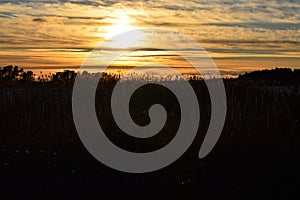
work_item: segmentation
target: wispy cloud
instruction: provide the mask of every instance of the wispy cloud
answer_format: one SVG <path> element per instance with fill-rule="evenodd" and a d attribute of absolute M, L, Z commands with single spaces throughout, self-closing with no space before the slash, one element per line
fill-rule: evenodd
<path fill-rule="evenodd" d="M 31 20 L 34 22 L 47 22 L 47 20 L 43 18 L 35 18 Z"/>
<path fill-rule="evenodd" d="M 59 51 L 59 61 L 63 64 L 79 63 L 78 52 L 83 51 L 88 51 L 105 38 L 106 28 L 122 18 L 117 11 L 125 12 L 127 17 L 132 19 L 132 26 L 146 26 L 168 28 L 183 32 L 198 41 L 214 55 L 226 57 L 227 54 L 240 56 L 241 52 L 255 56 L 258 54 L 279 55 L 290 53 L 295 56 L 299 55 L 300 33 L 300 5 L 298 0 L 272 0 L 268 1 L 254 0 L 180 0 L 176 1 L 172 0 L 63 0 L 0 0 L 0 44 L 1 60 L 0 65 L 9 64 L 18 59 L 27 63 L 33 62 L 40 63 L 46 63 L 47 59 L 55 50 Z M 49 49 L 43 52 L 43 58 L 39 57 L 41 52 L 32 52 L 28 49 L 41 49 Z M 14 54 L 10 52 L 22 50 L 22 54 Z M 56 60 L 48 64 L 57 64 Z M 65 60 L 62 59 L 65 54 Z"/>
<path fill-rule="evenodd" d="M 286 22 L 274 22 L 276 23 L 270 22 L 250 22 L 242 23 L 244 22 L 238 23 L 233 23 L 227 22 L 229 23 L 214 23 L 202 24 L 204 25 L 211 26 L 236 27 L 244 28 L 259 29 L 279 30 L 296 30 L 300 29 L 300 24 L 295 22 L 294 23 Z"/>

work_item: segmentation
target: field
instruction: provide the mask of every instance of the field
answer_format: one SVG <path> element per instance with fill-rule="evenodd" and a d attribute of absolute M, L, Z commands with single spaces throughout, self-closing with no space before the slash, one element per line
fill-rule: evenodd
<path fill-rule="evenodd" d="M 243 198 L 243 199 L 280 197 L 286 199 L 298 193 L 298 188 L 300 184 L 300 101 L 299 82 L 288 83 L 276 80 L 268 80 L 247 75 L 236 79 L 224 79 L 226 91 L 228 111 L 224 128 L 220 139 L 211 153 L 204 159 L 198 159 L 198 152 L 209 124 L 210 114 L 210 102 L 207 89 L 203 80 L 199 79 L 190 79 L 189 81 L 198 97 L 201 113 L 200 127 L 196 139 L 186 153 L 178 160 L 169 166 L 156 172 L 141 174 L 131 174 L 119 172 L 103 165 L 89 154 L 79 139 L 73 120 L 71 103 L 74 76 L 57 76 L 51 80 L 35 81 L 24 76 L 23 81 L 16 81 L 15 77 L 11 80 L 3 78 L 0 87 L 0 159 L 1 193 L 7 193 L 13 196 L 31 199 L 35 197 L 54 199 L 67 198 L 79 199 L 91 197 L 96 194 L 100 195 L 123 196 L 129 195 L 136 198 L 142 195 L 149 197 L 161 195 L 198 199 L 199 198 Z M 98 113 L 99 122 L 109 137 L 113 142 L 126 149 L 137 152 L 145 152 L 160 148 L 169 142 L 174 137 L 180 120 L 180 112 L 174 95 L 164 88 L 153 85 L 147 86 L 142 90 L 136 93 L 131 110 L 133 119 L 140 124 L 148 124 L 147 112 L 142 112 L 154 102 L 160 102 L 165 105 L 168 112 L 168 120 L 164 128 L 157 136 L 145 140 L 128 137 L 120 131 L 114 122 L 109 108 L 111 91 L 118 80 L 118 76 L 107 76 L 100 81 L 96 99 L 96 109 Z"/>

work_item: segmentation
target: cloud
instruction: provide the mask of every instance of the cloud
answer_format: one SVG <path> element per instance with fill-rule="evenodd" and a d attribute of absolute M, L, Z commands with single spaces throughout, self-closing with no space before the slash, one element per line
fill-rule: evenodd
<path fill-rule="evenodd" d="M 270 51 L 274 54 L 279 54 L 283 51 L 290 52 L 296 50 L 299 54 L 300 32 L 300 6 L 298 0 L 271 0 L 267 1 L 255 0 L 176 0 L 57 0 L 0 0 L 0 7 L 0 53 L 3 48 L 18 50 L 22 47 L 45 48 L 54 47 L 58 49 L 67 48 L 72 48 L 76 49 L 85 48 L 91 49 L 105 37 L 106 28 L 119 22 L 123 23 L 125 15 L 134 26 L 167 28 L 185 33 L 202 44 L 206 49 L 211 49 L 213 53 L 224 53 L 229 52 L 239 54 L 235 51 L 263 54 Z"/>
<path fill-rule="evenodd" d="M 204 24 L 202 25 L 213 26 L 217 26 L 232 27 L 251 28 L 259 29 L 259 28 L 263 29 L 280 30 L 289 30 L 293 29 L 295 30 L 300 29 L 300 24 L 298 23 L 280 22 L 275 23 L 271 22 L 248 22 L 246 23 L 214 23 Z"/>
<path fill-rule="evenodd" d="M 31 20 L 34 22 L 47 22 L 47 20 L 43 18 L 35 18 Z"/>

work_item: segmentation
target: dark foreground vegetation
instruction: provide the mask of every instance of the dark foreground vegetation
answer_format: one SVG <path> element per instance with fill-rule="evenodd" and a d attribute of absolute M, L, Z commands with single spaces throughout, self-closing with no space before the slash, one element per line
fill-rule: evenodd
<path fill-rule="evenodd" d="M 0 70 L 0 161 L 1 193 L 24 199 L 32 199 L 36 197 L 43 199 L 75 199 L 108 198 L 107 195 L 142 199 L 146 198 L 177 197 L 183 199 L 234 198 L 245 199 L 261 198 L 268 199 L 278 198 L 287 199 L 299 194 L 300 178 L 300 78 L 298 70 L 278 69 L 245 74 L 236 79 L 224 79 L 227 97 L 228 112 L 222 136 L 212 152 L 204 159 L 198 159 L 198 152 L 209 124 L 210 112 L 210 102 L 204 80 L 194 79 L 189 80 L 199 99 L 201 118 L 198 134 L 189 150 L 178 160 L 166 168 L 155 172 L 143 174 L 129 174 L 116 171 L 105 166 L 92 157 L 83 146 L 77 134 L 73 120 L 71 103 L 72 97 L 72 89 L 76 73 L 72 71 L 67 71 L 37 79 L 32 72 L 26 72 L 16 67 L 9 66 Z M 130 113 L 137 124 L 146 125 L 149 121 L 146 110 L 154 103 L 160 102 L 168 112 L 168 119 L 164 128 L 159 134 L 149 139 L 136 139 L 124 134 L 116 125 L 112 117 L 109 103 L 112 89 L 118 80 L 118 76 L 106 75 L 100 80 L 96 99 L 99 122 L 111 140 L 123 148 L 136 152 L 145 152 L 158 149 L 167 144 L 174 137 L 180 121 L 180 113 L 177 102 L 173 94 L 165 88 L 155 85 L 145 86 L 134 94 Z"/>

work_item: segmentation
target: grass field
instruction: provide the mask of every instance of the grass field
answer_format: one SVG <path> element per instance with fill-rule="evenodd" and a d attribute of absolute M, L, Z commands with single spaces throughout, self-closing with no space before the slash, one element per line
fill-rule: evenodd
<path fill-rule="evenodd" d="M 102 195 L 140 195 L 155 196 L 154 191 L 167 196 L 181 195 L 185 198 L 232 197 L 246 198 L 263 197 L 281 197 L 285 199 L 290 195 L 297 194 L 300 181 L 300 103 L 299 82 L 291 83 L 259 80 L 248 76 L 235 79 L 224 79 L 226 91 L 228 108 L 225 125 L 221 137 L 213 151 L 203 160 L 198 159 L 198 152 L 209 124 L 210 114 L 210 102 L 207 89 L 202 79 L 189 80 L 198 97 L 201 113 L 200 127 L 196 138 L 192 145 L 184 155 L 174 163 L 160 171 L 144 174 L 129 174 L 116 171 L 105 166 L 92 157 L 83 146 L 77 134 L 73 120 L 71 103 L 72 97 L 73 77 L 64 81 L 60 79 L 49 81 L 2 81 L 0 88 L 0 170 L 1 182 L 0 191 L 24 198 L 38 197 L 59 199 L 65 197 L 79 199 L 91 197 L 96 194 Z M 108 76 L 100 81 L 96 97 L 96 106 L 99 122 L 111 140 L 125 149 L 137 152 L 145 152 L 160 148 L 169 142 L 174 137 L 180 120 L 180 110 L 173 94 L 164 88 L 156 85 L 146 86 L 135 94 L 131 108 L 133 119 L 139 124 L 145 124 L 149 121 L 146 110 L 153 102 L 159 102 L 166 107 L 168 114 L 168 120 L 164 128 L 158 135 L 148 139 L 138 139 L 127 136 L 117 127 L 113 119 L 110 108 L 110 96 L 114 86 L 118 80 L 118 76 Z"/>

